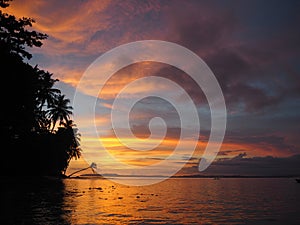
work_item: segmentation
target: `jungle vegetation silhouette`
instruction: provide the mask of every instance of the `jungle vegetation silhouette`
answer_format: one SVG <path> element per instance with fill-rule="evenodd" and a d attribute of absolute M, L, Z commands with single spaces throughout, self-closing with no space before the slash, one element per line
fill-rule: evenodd
<path fill-rule="evenodd" d="M 46 39 L 48 35 L 29 29 L 35 21 L 30 18 L 24 18 L 18 19 L 14 16 L 5 13 L 0 10 L 0 43 L 1 89 L 1 105 L 0 128 L 1 143 L 0 168 L 2 175 L 52 175 L 57 176 L 65 174 L 67 168 L 71 159 L 80 157 L 81 151 L 79 142 L 80 136 L 74 122 L 69 118 L 73 111 L 70 105 L 70 100 L 63 95 L 59 89 L 54 88 L 54 84 L 59 80 L 52 78 L 52 74 L 28 63 L 32 56 L 28 51 L 31 47 L 42 47 L 42 40 Z M 0 7 L 5 8 L 9 6 L 9 0 L 0 0 Z"/>

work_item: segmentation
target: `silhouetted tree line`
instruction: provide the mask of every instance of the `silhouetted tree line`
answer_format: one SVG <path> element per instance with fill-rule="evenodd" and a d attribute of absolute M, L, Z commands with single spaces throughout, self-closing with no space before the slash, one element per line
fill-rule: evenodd
<path fill-rule="evenodd" d="M 51 73 L 40 69 L 27 63 L 31 59 L 32 55 L 28 52 L 29 47 L 42 47 L 42 40 L 46 39 L 47 35 L 29 29 L 35 21 L 30 18 L 24 18 L 18 19 L 14 16 L 5 13 L 0 10 L 0 40 L 1 92 L 1 102 L 0 131 L 1 142 L 0 167 L 2 175 L 59 175 L 64 174 L 71 159 L 80 157 L 81 150 L 79 144 L 79 135 L 74 123 L 70 118 L 72 108 L 70 105 L 70 100 L 65 98 L 58 89 L 54 88 L 54 84 L 59 80 L 53 78 Z M 0 7 L 5 8 L 9 6 L 9 0 L 0 0 Z"/>

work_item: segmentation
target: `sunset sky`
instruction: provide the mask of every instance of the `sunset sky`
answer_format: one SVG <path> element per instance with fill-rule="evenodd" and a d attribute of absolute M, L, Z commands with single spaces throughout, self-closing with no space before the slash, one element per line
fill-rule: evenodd
<path fill-rule="evenodd" d="M 28 0 L 15 0 L 5 11 L 20 17 L 31 17 L 35 19 L 34 29 L 50 35 L 42 47 L 30 50 L 33 54 L 32 65 L 38 64 L 42 68 L 54 74 L 60 81 L 58 87 L 72 100 L 78 82 L 89 65 L 102 54 L 122 44 L 142 40 L 162 40 L 177 43 L 191 50 L 205 61 L 217 78 L 225 98 L 227 110 L 227 129 L 223 144 L 218 154 L 217 161 L 208 169 L 206 173 L 227 174 L 279 174 L 300 173 L 300 168 L 296 166 L 300 161 L 300 141 L 299 137 L 300 129 L 300 1 L 154 1 L 96 1 L 68 0 L 64 1 Z M 134 165 L 148 165 L 164 159 L 172 152 L 178 141 L 180 133 L 180 121 L 177 113 L 173 106 L 162 99 L 151 97 L 139 102 L 133 109 L 130 115 L 132 130 L 137 137 L 144 138 L 149 136 L 148 121 L 158 115 L 163 118 L 168 127 L 165 139 L 156 149 L 147 152 L 130 150 L 119 143 L 110 129 L 100 129 L 110 123 L 110 111 L 114 98 L 125 85 L 141 77 L 158 76 L 170 79 L 182 86 L 196 104 L 201 125 L 201 130 L 196 151 L 181 173 L 192 174 L 197 172 L 196 168 L 204 150 L 209 136 L 210 124 L 210 113 L 206 97 L 186 73 L 172 66 L 163 63 L 145 62 L 130 65 L 113 75 L 99 96 L 88 96 L 90 89 L 97 88 L 96 81 L 91 81 L 85 90 L 79 90 L 90 100 L 98 97 L 95 121 L 103 142 L 111 154 L 117 156 L 121 161 Z M 162 93 L 169 91 L 163 84 L 144 82 L 139 87 L 128 91 L 128 98 L 146 90 Z M 84 143 L 98 142 L 99 137 L 89 136 L 89 128 L 82 124 L 78 127 Z M 72 162 L 71 170 L 83 167 L 85 162 Z M 143 142 L 139 148 L 147 147 L 150 142 Z M 266 170 L 259 170 L 263 165 L 273 167 Z M 181 162 L 185 156 L 181 155 L 174 163 Z M 185 140 L 185 144 L 188 148 L 191 140 Z M 83 145 L 83 151 L 91 151 Z"/>

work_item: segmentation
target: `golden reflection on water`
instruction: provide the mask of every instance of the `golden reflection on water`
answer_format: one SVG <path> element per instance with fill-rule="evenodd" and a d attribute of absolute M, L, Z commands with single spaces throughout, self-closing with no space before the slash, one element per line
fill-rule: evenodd
<path fill-rule="evenodd" d="M 144 222 L 149 223 L 169 223 L 184 222 L 190 214 L 201 213 L 201 204 L 196 208 L 190 207 L 190 203 L 197 197 L 192 195 L 195 191 L 190 190 L 196 188 L 186 182 L 179 182 L 175 179 L 148 186 L 127 186 L 114 183 L 104 179 L 82 179 L 78 180 L 74 179 L 65 181 L 65 187 L 66 191 L 64 200 L 65 204 L 65 211 L 71 212 L 66 219 L 73 224 L 123 224 Z M 217 194 L 212 190 L 206 189 L 207 193 L 203 196 L 209 196 Z M 197 222 L 196 216 L 193 221 Z M 187 220 L 191 222 L 192 217 Z"/>
<path fill-rule="evenodd" d="M 297 187 L 290 181 L 286 179 L 284 184 L 277 183 L 276 179 L 263 180 L 257 179 L 222 179 L 218 180 L 208 179 L 170 179 L 154 185 L 146 186 L 128 186 L 117 184 L 105 179 L 64 179 L 65 191 L 63 202 L 64 219 L 71 224 L 205 224 L 209 223 L 220 224 L 242 224 L 246 221 L 259 222 L 263 223 L 281 221 L 294 220 L 289 215 L 293 216 L 298 215 L 293 206 L 295 204 L 290 200 L 294 198 L 299 200 L 300 194 L 294 195 Z M 289 186 L 294 189 L 287 193 L 283 191 Z M 274 193 L 276 189 L 280 191 L 281 195 Z M 286 184 L 287 181 L 291 183 Z"/>
<path fill-rule="evenodd" d="M 270 179 L 260 178 L 248 178 L 244 179 L 226 178 L 218 180 L 210 179 L 178 179 L 172 178 L 156 184 L 147 186 L 126 186 L 104 179 L 86 179 L 26 178 L 9 177 L 0 179 L 1 195 L 1 224 L 21 224 L 38 225 L 45 224 L 49 225 L 98 224 L 273 224 L 300 224 L 300 186 L 293 178 L 274 178 Z"/>

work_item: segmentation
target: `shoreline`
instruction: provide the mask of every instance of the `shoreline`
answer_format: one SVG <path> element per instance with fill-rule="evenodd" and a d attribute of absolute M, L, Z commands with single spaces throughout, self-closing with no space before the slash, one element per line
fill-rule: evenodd
<path fill-rule="evenodd" d="M 0 175 L 0 180 L 3 179 L 18 179 L 39 180 L 43 179 L 50 180 L 55 180 L 76 179 L 129 179 L 200 179 L 198 178 L 205 179 L 212 179 L 216 180 L 230 178 L 238 178 L 249 179 L 258 178 L 260 179 L 265 178 L 272 179 L 276 178 L 280 178 L 299 179 L 300 175 L 282 176 L 277 175 L 271 176 L 254 176 L 234 175 L 212 176 L 205 176 L 201 175 L 191 176 L 174 176 L 170 177 L 158 176 L 133 176 L 125 175 L 111 176 L 95 175 L 91 176 L 87 175 L 83 175 L 72 177 L 65 176 L 61 176 L 37 175 L 39 176 L 31 175 L 19 175 L 14 176 L 10 175 Z"/>

